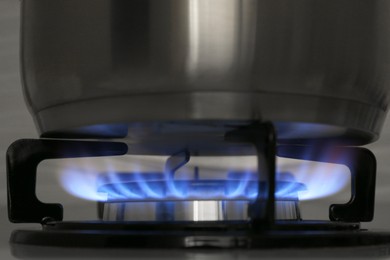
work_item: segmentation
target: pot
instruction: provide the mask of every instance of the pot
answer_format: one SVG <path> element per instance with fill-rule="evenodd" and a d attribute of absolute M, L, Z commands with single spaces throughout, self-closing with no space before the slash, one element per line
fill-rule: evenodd
<path fill-rule="evenodd" d="M 22 0 L 21 51 L 21 65 L 25 97 L 40 134 L 45 137 L 127 137 L 136 139 L 156 135 L 183 133 L 191 134 L 220 132 L 256 121 L 271 121 L 276 125 L 279 141 L 301 142 L 308 140 L 329 138 L 349 144 L 364 144 L 377 140 L 388 109 L 390 34 L 389 1 L 371 0 L 186 0 Z"/>

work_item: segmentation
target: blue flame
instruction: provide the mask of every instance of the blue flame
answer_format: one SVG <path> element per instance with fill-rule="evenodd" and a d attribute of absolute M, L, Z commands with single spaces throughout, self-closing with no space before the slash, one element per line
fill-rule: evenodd
<path fill-rule="evenodd" d="M 174 200 L 181 199 L 248 199 L 256 197 L 257 181 L 250 179 L 248 174 L 243 178 L 239 180 L 217 180 L 203 179 L 191 180 L 187 179 L 183 180 L 169 180 L 161 173 L 116 173 L 116 179 L 103 175 L 103 180 L 97 189 L 99 192 L 107 194 L 110 201 L 121 200 L 130 200 L 134 201 L 143 200 L 163 200 L 170 199 Z"/>
<path fill-rule="evenodd" d="M 61 184 L 67 192 L 83 199 L 98 201 L 115 200 L 130 200 L 139 201 L 143 200 L 184 199 L 253 199 L 257 197 L 258 187 L 256 170 L 256 157 L 247 157 L 244 170 L 240 169 L 230 170 L 226 168 L 224 178 L 210 179 L 194 179 L 194 174 L 182 179 L 169 180 L 162 171 L 150 171 L 146 174 L 139 164 L 132 163 L 124 166 L 131 168 L 128 172 L 120 171 L 107 160 L 103 161 L 106 169 L 96 169 L 92 167 L 97 159 L 84 159 L 84 165 L 65 166 L 60 175 Z M 292 159 L 278 158 L 277 171 L 277 177 L 276 198 L 286 198 L 298 196 L 300 200 L 312 200 L 332 195 L 342 190 L 349 183 L 350 175 L 346 166 L 336 164 L 312 162 Z M 305 189 L 295 183 L 301 183 L 307 188 Z M 224 166 L 223 158 L 217 160 Z M 192 168 L 188 167 L 187 172 L 193 172 Z M 308 155 L 312 151 L 308 150 Z"/>
<path fill-rule="evenodd" d="M 311 155 L 315 152 L 313 147 L 309 147 L 305 152 L 305 156 L 303 156 L 303 160 L 280 158 L 279 159 L 277 170 L 281 172 L 288 170 L 294 174 L 294 178 L 298 182 L 304 183 L 307 188 L 305 191 L 299 192 L 299 200 L 312 200 L 327 197 L 339 192 L 345 188 L 351 179 L 351 175 L 347 166 L 345 166 L 351 159 L 348 154 L 338 154 L 332 150 L 328 151 L 324 148 L 324 154 L 320 159 L 323 161 L 328 161 L 332 158 L 337 158 L 340 164 L 327 163 L 310 161 Z"/>
<path fill-rule="evenodd" d="M 259 184 L 253 172 L 242 174 L 242 178 L 238 179 L 218 180 L 203 179 L 201 180 L 167 180 L 162 173 L 117 173 L 105 174 L 103 179 L 95 176 L 91 176 L 91 173 L 85 172 L 76 172 L 73 168 L 69 174 L 62 174 L 62 177 L 73 178 L 76 176 L 84 176 L 78 179 L 77 185 L 71 185 L 65 186 L 69 192 L 79 197 L 87 199 L 103 201 L 123 201 L 164 200 L 193 199 L 200 200 L 209 199 L 248 200 L 257 198 Z M 304 189 L 302 185 L 300 187 L 297 183 L 277 181 L 275 196 L 278 198 L 297 199 L 297 192 Z M 95 185 L 90 184 L 95 183 Z"/>
<path fill-rule="evenodd" d="M 59 176 L 61 184 L 68 193 L 80 198 L 88 200 L 99 201 L 107 201 L 107 194 L 102 193 L 98 193 L 94 184 L 96 181 L 96 173 L 85 169 L 81 170 L 80 168 L 72 167 L 68 167 L 64 170 L 63 170 Z"/>

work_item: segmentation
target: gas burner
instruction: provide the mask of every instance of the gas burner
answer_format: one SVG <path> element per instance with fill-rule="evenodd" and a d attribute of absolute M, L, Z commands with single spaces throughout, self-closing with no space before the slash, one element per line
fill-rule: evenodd
<path fill-rule="evenodd" d="M 175 171 L 179 168 L 177 164 L 170 170 L 170 160 L 176 160 L 180 155 L 176 154 L 174 159 L 170 156 L 166 168 L 170 174 L 158 173 L 116 173 L 113 178 L 110 174 L 100 176 L 97 183 L 101 183 L 98 189 L 98 193 L 106 195 L 107 200 L 99 203 L 99 217 L 103 220 L 130 221 L 213 221 L 236 220 L 249 220 L 248 214 L 249 206 L 257 196 L 258 191 L 265 189 L 267 183 L 255 179 L 258 175 L 253 172 L 230 172 L 225 179 L 200 179 L 198 167 L 196 167 L 192 179 L 183 180 L 175 179 Z M 289 173 L 281 173 L 281 178 L 293 180 L 291 181 L 277 181 L 275 187 L 275 219 L 281 219 L 300 220 L 298 192 L 305 190 L 305 185 L 295 182 Z M 188 161 L 189 154 L 184 152 L 181 165 Z"/>
<path fill-rule="evenodd" d="M 139 176 L 135 177 L 138 181 L 102 185 L 98 190 L 102 193 L 107 193 L 108 199 L 100 207 L 99 217 L 104 220 L 129 221 L 213 221 L 236 220 L 249 220 L 248 210 L 251 203 L 256 197 L 258 190 L 262 190 L 265 186 L 265 182 L 234 180 L 150 180 L 144 181 L 155 175 L 139 174 L 143 176 L 142 184 Z M 298 192 L 305 189 L 304 184 L 278 181 L 276 185 L 276 192 L 277 196 L 275 202 L 275 219 L 300 220 L 300 212 L 298 204 Z M 150 191 L 150 194 L 145 194 L 143 186 L 147 186 L 146 190 Z M 137 174 L 128 175 L 127 179 Z"/>
<path fill-rule="evenodd" d="M 143 183 L 135 173 L 118 173 L 115 181 L 102 174 L 99 180 L 98 191 L 107 195 L 107 200 L 98 202 L 99 221 L 62 222 L 62 206 L 58 204 L 46 204 L 39 201 L 35 194 L 36 168 L 41 161 L 47 159 L 123 155 L 129 152 L 128 145 L 122 143 L 60 140 L 20 140 L 11 145 L 7 153 L 8 193 L 8 206 L 9 218 L 12 222 L 41 223 L 43 231 L 15 230 L 10 238 L 12 244 L 75 247 L 89 247 L 162 248 L 202 248 L 206 247 L 227 248 L 317 247 L 330 246 L 349 246 L 390 244 L 390 233 L 378 233 L 361 230 L 359 222 L 372 221 L 374 208 L 376 162 L 374 155 L 367 149 L 356 147 L 343 147 L 331 145 L 317 144 L 310 146 L 310 155 L 306 156 L 307 146 L 289 145 L 277 145 L 273 126 L 269 123 L 258 123 L 226 133 L 224 141 L 242 144 L 252 144 L 257 152 L 258 168 L 246 180 L 240 172 L 227 174 L 226 179 L 202 179 L 197 170 L 190 179 L 178 179 L 175 174 L 180 167 L 187 163 L 193 151 L 186 149 L 175 154 L 168 159 L 163 173 L 142 173 Z M 275 169 L 275 155 L 282 157 L 347 165 L 351 173 L 352 194 L 349 203 L 331 205 L 329 209 L 329 221 L 311 221 L 301 219 L 297 194 L 306 187 L 287 177 L 278 179 Z M 146 185 L 153 189 L 153 193 L 147 193 L 141 187 Z M 325 151 L 333 156 L 322 156 Z M 240 193 L 236 193 L 237 187 L 240 187 Z M 348 161 L 340 159 L 350 157 Z"/>

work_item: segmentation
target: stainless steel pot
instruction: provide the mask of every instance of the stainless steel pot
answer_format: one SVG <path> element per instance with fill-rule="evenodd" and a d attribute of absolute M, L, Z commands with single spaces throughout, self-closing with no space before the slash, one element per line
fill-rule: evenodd
<path fill-rule="evenodd" d="M 173 125 L 175 130 L 190 133 L 223 129 L 257 120 L 270 120 L 276 124 L 280 140 L 295 140 L 331 137 L 346 139 L 348 143 L 362 144 L 374 141 L 379 135 L 389 104 L 388 94 L 390 51 L 390 1 L 382 0 L 130 0 L 22 0 L 21 60 L 25 97 L 42 136 L 64 136 L 68 134 L 91 136 L 149 135 L 163 132 Z"/>

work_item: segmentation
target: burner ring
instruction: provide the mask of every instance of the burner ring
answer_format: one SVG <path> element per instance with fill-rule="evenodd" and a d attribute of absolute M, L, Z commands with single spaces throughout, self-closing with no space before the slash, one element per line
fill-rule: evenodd
<path fill-rule="evenodd" d="M 149 180 L 142 177 L 143 174 L 124 174 L 127 176 L 117 177 L 122 174 L 118 174 L 115 178 L 119 178 L 115 182 L 103 184 L 98 187 L 98 192 L 107 194 L 107 202 L 124 202 L 137 201 L 141 202 L 150 201 L 154 202 L 159 201 L 174 201 L 179 200 L 183 201 L 198 200 L 252 200 L 256 199 L 258 190 L 262 190 L 267 184 L 262 181 L 239 179 L 217 180 L 213 179 L 179 180 L 159 179 Z M 275 195 L 278 200 L 291 200 L 298 201 L 298 192 L 306 190 L 305 185 L 297 182 L 277 181 L 275 188 Z M 132 179 L 129 181 L 129 176 Z"/>
<path fill-rule="evenodd" d="M 201 179 L 191 180 L 156 180 L 156 175 L 148 175 L 147 181 L 141 178 L 141 174 L 122 174 L 121 180 L 126 182 L 105 184 L 99 187 L 99 191 L 107 194 L 108 199 L 98 206 L 100 219 L 111 221 L 200 221 L 249 220 L 250 205 L 256 199 L 258 190 L 265 188 L 265 183 L 254 180 L 231 179 L 225 180 L 205 180 Z M 300 220 L 298 192 L 306 189 L 303 184 L 294 182 L 278 181 L 276 185 L 275 219 Z"/>

